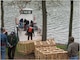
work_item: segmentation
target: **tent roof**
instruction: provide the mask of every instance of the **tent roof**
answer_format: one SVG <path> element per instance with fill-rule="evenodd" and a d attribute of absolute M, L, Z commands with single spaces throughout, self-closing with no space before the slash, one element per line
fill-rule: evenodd
<path fill-rule="evenodd" d="M 34 9 L 28 8 L 24 8 L 21 10 L 32 10 Z"/>

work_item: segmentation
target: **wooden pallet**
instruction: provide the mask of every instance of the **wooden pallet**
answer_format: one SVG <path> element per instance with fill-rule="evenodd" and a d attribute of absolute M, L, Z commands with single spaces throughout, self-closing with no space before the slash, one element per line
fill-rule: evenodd
<path fill-rule="evenodd" d="M 19 42 L 17 46 L 17 47 L 18 52 L 25 53 L 23 54 L 28 54 L 34 52 L 34 42 L 32 41 L 27 41 L 29 42 L 22 41 L 24 42 Z"/>
<path fill-rule="evenodd" d="M 59 59 L 57 60 L 62 59 L 68 59 L 67 51 L 65 51 L 56 47 L 55 48 L 51 47 L 39 47 L 41 48 L 36 48 L 35 51 L 35 58 L 38 59 Z M 49 48 L 49 49 L 48 50 L 48 48 Z"/>
<path fill-rule="evenodd" d="M 42 47 L 47 47 L 52 46 L 56 46 L 56 44 L 54 40 L 53 39 L 49 39 L 45 41 L 36 41 L 34 42 L 35 48 Z"/>

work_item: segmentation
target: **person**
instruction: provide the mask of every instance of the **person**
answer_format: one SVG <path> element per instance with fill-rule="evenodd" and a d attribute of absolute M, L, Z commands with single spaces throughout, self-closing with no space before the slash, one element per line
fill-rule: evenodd
<path fill-rule="evenodd" d="M 26 31 L 28 29 L 29 25 L 29 20 L 26 20 Z"/>
<path fill-rule="evenodd" d="M 29 25 L 29 20 L 26 20 L 26 25 Z"/>
<path fill-rule="evenodd" d="M 30 24 L 33 28 L 34 26 L 34 24 L 32 20 L 31 20 Z"/>
<path fill-rule="evenodd" d="M 5 35 L 8 36 L 8 32 L 5 32 Z"/>
<path fill-rule="evenodd" d="M 30 36 L 32 41 L 32 37 L 34 36 L 32 36 L 34 32 L 34 30 L 32 26 L 30 25 L 27 31 L 28 33 L 28 40 L 29 40 Z"/>
<path fill-rule="evenodd" d="M 24 20 L 24 31 L 26 31 L 26 24 L 27 20 L 25 18 Z"/>
<path fill-rule="evenodd" d="M 1 58 L 2 60 L 6 59 L 6 48 L 7 46 L 12 47 L 9 43 L 6 35 L 4 34 L 5 30 L 3 27 L 1 28 L 0 39 L 1 37 L 0 42 L 1 54 Z"/>
<path fill-rule="evenodd" d="M 19 27 L 22 28 L 23 28 L 23 19 L 24 18 L 20 19 L 19 23 Z"/>
<path fill-rule="evenodd" d="M 71 60 L 78 60 L 79 56 L 78 52 L 79 54 L 79 43 L 74 42 L 74 37 L 70 37 L 70 39 L 69 37 L 70 43 L 68 47 L 68 55 L 70 59 Z"/>
<path fill-rule="evenodd" d="M 8 41 L 12 46 L 13 47 L 8 47 L 8 58 L 10 59 L 14 59 L 15 52 L 16 46 L 18 42 L 18 39 L 16 35 L 15 36 L 15 32 L 11 32 L 11 33 L 8 37 Z"/>

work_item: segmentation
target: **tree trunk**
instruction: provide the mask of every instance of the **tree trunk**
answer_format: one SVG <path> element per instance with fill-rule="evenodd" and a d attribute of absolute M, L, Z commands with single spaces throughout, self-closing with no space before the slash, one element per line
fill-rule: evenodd
<path fill-rule="evenodd" d="M 1 27 L 4 27 L 4 13 L 3 4 L 3 0 L 1 0 Z"/>
<path fill-rule="evenodd" d="M 42 33 L 42 41 L 46 41 L 47 35 L 47 18 L 46 5 L 46 1 L 42 1 L 42 10 L 43 20 Z"/>
<path fill-rule="evenodd" d="M 73 0 L 71 0 L 70 4 L 71 4 L 70 16 L 69 28 L 69 37 L 73 36 L 72 35 L 72 28 L 73 16 Z M 70 43 L 70 41 L 68 37 L 68 46 Z"/>

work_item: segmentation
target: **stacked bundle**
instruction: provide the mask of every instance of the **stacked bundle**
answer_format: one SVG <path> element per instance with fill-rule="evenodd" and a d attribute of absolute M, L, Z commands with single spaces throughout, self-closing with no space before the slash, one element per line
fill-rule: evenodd
<path fill-rule="evenodd" d="M 65 51 L 56 47 L 39 47 L 41 48 L 36 48 L 35 51 L 35 58 L 38 59 L 59 59 L 57 60 L 62 59 L 68 59 L 67 52 L 68 51 Z"/>
<path fill-rule="evenodd" d="M 49 39 L 45 41 L 38 41 L 34 42 L 35 48 L 35 58 L 38 59 L 68 59 L 67 51 L 65 51 L 61 49 L 56 47 L 56 44 L 54 40 L 53 39 Z"/>
<path fill-rule="evenodd" d="M 34 52 L 34 42 L 32 41 L 22 41 L 18 43 L 17 48 L 18 52 L 21 52 L 27 54 Z"/>
<path fill-rule="evenodd" d="M 35 48 L 44 47 L 56 46 L 56 44 L 53 39 L 49 39 L 45 41 L 39 41 L 41 40 L 37 41 L 34 42 Z"/>

